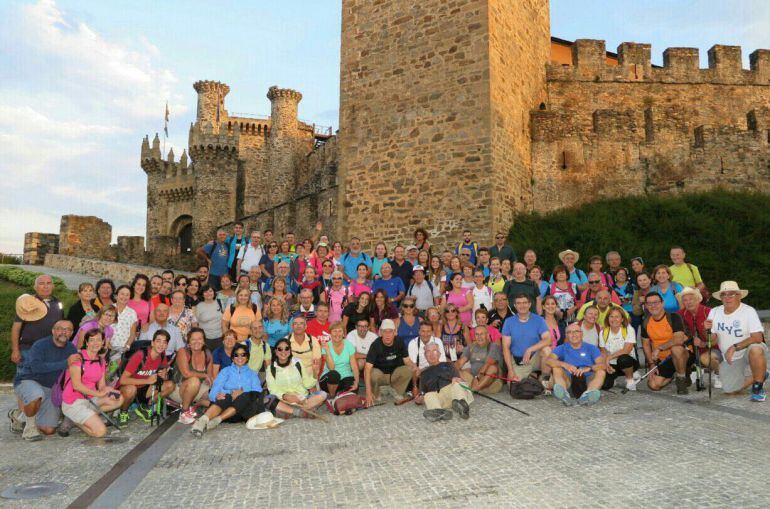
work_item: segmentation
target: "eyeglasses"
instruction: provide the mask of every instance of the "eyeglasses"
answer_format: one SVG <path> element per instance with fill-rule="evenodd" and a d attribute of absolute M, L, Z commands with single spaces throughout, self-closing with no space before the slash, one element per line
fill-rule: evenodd
<path fill-rule="evenodd" d="M 284 352 L 289 352 L 290 350 L 290 348 L 286 347 L 280 347 L 275 349 L 277 350 L 275 351 Z"/>
<path fill-rule="evenodd" d="M 462 253 L 461 256 L 466 257 L 470 257 L 470 254 L 466 253 Z"/>
<path fill-rule="evenodd" d="M 409 304 L 405 304 L 401 306 L 406 309 L 410 309 L 414 308 L 414 305 Z"/>
<path fill-rule="evenodd" d="M 497 236 L 494 238 L 499 239 L 504 239 L 504 237 L 502 236 Z"/>
<path fill-rule="evenodd" d="M 651 301 L 647 300 L 646 299 L 645 304 L 649 306 L 652 305 L 658 305 L 662 304 L 662 301 L 656 300 Z"/>
<path fill-rule="evenodd" d="M 445 312 L 448 313 L 456 313 L 459 312 L 455 309 L 449 309 Z"/>
<path fill-rule="evenodd" d="M 721 296 L 730 297 L 734 297 L 739 295 L 739 292 L 727 291 L 720 293 Z"/>
<path fill-rule="evenodd" d="M 333 277 L 332 280 L 341 280 L 344 278 L 338 277 Z"/>
<path fill-rule="evenodd" d="M 237 353 L 233 355 L 233 358 L 237 358 L 239 357 L 244 358 L 248 356 L 248 354 L 241 352 L 243 353 Z"/>

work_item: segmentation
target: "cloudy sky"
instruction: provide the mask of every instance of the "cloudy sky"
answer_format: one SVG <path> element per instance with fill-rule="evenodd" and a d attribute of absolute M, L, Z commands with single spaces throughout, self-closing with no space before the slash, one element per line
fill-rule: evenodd
<path fill-rule="evenodd" d="M 188 127 L 194 116 L 196 97 L 190 84 L 199 79 L 223 80 L 232 87 L 226 103 L 230 113 L 269 114 L 268 87 L 275 84 L 300 90 L 304 94 L 299 117 L 324 125 L 338 126 L 340 1 L 336 0 L 235 1 L 211 1 L 79 0 L 0 1 L 0 252 L 21 253 L 24 231 L 58 232 L 61 214 L 97 215 L 113 225 L 113 235 L 143 235 L 145 227 L 145 177 L 138 163 L 141 137 L 162 131 L 164 106 L 168 102 L 172 117 L 166 150 L 173 147 L 177 156 L 186 145 Z M 753 48 L 770 48 L 770 2 L 763 0 L 626 0 L 600 1 L 552 0 L 552 35 L 568 39 L 582 37 L 606 39 L 611 51 L 622 41 L 651 42 L 654 61 L 660 64 L 662 51 L 669 46 L 699 46 L 704 67 L 707 49 L 715 43 L 743 45 L 745 62 Z"/>

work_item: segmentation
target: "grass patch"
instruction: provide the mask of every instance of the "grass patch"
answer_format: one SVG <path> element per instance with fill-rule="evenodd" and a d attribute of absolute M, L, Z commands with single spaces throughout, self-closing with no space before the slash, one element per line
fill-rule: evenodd
<path fill-rule="evenodd" d="M 706 283 L 712 291 L 717 290 L 721 281 L 734 280 L 751 292 L 746 302 L 759 309 L 770 309 L 770 234 L 770 197 L 765 194 L 717 190 L 709 192 L 688 194 L 676 196 L 635 196 L 602 201 L 545 214 L 529 214 L 516 216 L 508 238 L 520 259 L 526 249 L 533 248 L 538 256 L 538 262 L 548 273 L 558 261 L 557 253 L 567 248 L 580 252 L 579 267 L 585 271 L 588 258 L 595 254 L 603 256 L 610 250 L 619 250 L 626 266 L 632 257 L 641 256 L 650 270 L 659 263 L 670 265 L 669 250 L 672 245 L 681 245 L 687 253 L 687 259 L 698 266 Z"/>

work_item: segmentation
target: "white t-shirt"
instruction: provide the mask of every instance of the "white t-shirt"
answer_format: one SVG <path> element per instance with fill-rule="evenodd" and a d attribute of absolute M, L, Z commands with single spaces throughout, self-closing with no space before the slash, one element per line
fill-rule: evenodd
<path fill-rule="evenodd" d="M 372 344 L 377 338 L 378 336 L 372 332 L 368 330 L 366 335 L 363 339 L 357 334 L 357 330 L 354 329 L 347 334 L 346 339 L 348 341 L 356 347 L 356 353 L 360 354 L 365 355 L 367 354 Z"/>
<path fill-rule="evenodd" d="M 634 329 L 629 325 L 628 325 L 625 332 L 625 337 L 623 337 L 623 331 L 621 327 L 616 333 L 613 333 L 609 327 L 603 330 L 599 335 L 599 347 L 604 349 L 610 354 L 612 354 L 623 349 L 626 344 L 636 344 L 636 335 Z M 610 364 L 614 365 L 617 363 L 617 359 L 611 359 Z M 632 349 L 630 356 L 635 357 L 635 353 Z M 609 333 L 608 334 L 605 340 L 605 333 Z"/>
<path fill-rule="evenodd" d="M 412 284 L 408 289 L 408 295 L 415 297 L 416 301 L 416 309 L 423 311 L 434 306 L 434 299 L 439 297 L 439 291 L 435 284 L 431 283 L 429 284 L 426 280 L 419 284 Z"/>
<path fill-rule="evenodd" d="M 136 312 L 127 305 L 118 315 L 117 322 L 112 325 L 113 335 L 110 341 L 110 345 L 112 349 L 119 349 L 125 346 L 129 338 L 132 325 L 138 322 L 138 317 Z"/>
<path fill-rule="evenodd" d="M 599 332 L 595 326 L 589 329 L 584 328 L 581 324 L 581 329 L 583 333 L 583 342 L 591 344 L 595 346 L 599 346 Z"/>
<path fill-rule="evenodd" d="M 264 253 L 261 245 L 256 248 L 249 243 L 241 247 L 238 253 L 238 259 L 241 260 L 241 271 L 247 272 L 254 266 L 258 267 L 260 260 Z"/>
<path fill-rule="evenodd" d="M 419 369 L 423 369 L 428 366 L 428 362 L 425 356 L 425 343 L 418 337 L 408 343 L 408 354 L 413 363 L 417 363 L 418 347 L 419 349 Z M 441 339 L 435 337 L 431 337 L 428 343 L 434 343 L 439 347 L 440 355 L 439 362 L 446 362 L 446 357 Z"/>
<path fill-rule="evenodd" d="M 494 309 L 492 300 L 493 298 L 493 292 L 491 288 L 487 286 L 484 286 L 480 289 L 474 286 L 472 291 L 474 304 L 472 310 L 474 314 L 476 310 L 481 309 L 482 303 L 486 309 L 489 312 Z M 473 316 L 472 323 L 475 327 L 476 324 L 475 319 L 475 313 Z"/>
<path fill-rule="evenodd" d="M 730 314 L 725 314 L 723 305 L 711 309 L 707 318 L 713 322 L 711 332 L 718 336 L 718 342 L 720 350 L 724 353 L 730 347 L 749 338 L 752 333 L 763 333 L 764 329 L 757 313 L 755 309 L 747 304 L 741 303 L 737 309 Z M 743 352 L 736 352 L 739 358 L 745 353 L 745 349 Z"/>

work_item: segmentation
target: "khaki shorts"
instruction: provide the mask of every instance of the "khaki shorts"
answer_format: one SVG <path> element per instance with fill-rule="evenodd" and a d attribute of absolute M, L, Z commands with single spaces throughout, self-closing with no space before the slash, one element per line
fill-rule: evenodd
<path fill-rule="evenodd" d="M 522 380 L 530 376 L 533 371 L 541 371 L 541 355 L 539 350 L 530 359 L 530 363 L 527 365 L 517 365 L 514 359 L 513 367 L 515 374 L 518 378 Z"/>
<path fill-rule="evenodd" d="M 62 403 L 61 408 L 63 414 L 76 424 L 81 425 L 85 423 L 89 418 L 97 414 L 97 412 L 92 404 L 86 398 L 81 398 L 71 404 Z"/>
<path fill-rule="evenodd" d="M 732 393 L 740 391 L 746 382 L 746 378 L 752 376 L 749 360 L 749 351 L 753 348 L 761 348 L 765 355 L 769 347 L 763 343 L 751 344 L 747 349 L 738 352 L 734 355 L 732 365 L 723 360 L 720 364 L 719 371 L 720 379 L 723 385 L 723 392 L 728 393 Z M 738 354 L 740 357 L 736 358 Z"/>
<path fill-rule="evenodd" d="M 193 403 L 197 402 L 206 397 L 210 391 L 210 387 L 208 383 L 203 380 L 200 385 L 199 389 L 196 395 L 193 399 Z M 181 390 L 182 382 L 176 384 L 174 391 L 169 395 L 169 398 L 177 403 L 182 404 Z"/>

